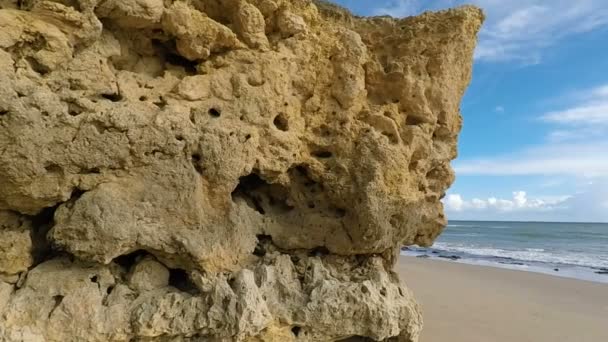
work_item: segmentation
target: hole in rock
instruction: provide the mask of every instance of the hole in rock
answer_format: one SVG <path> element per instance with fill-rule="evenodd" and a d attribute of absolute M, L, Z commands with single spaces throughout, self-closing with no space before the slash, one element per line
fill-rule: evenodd
<path fill-rule="evenodd" d="M 213 107 L 209 109 L 208 112 L 209 115 L 216 118 L 221 116 L 221 110 Z"/>
<path fill-rule="evenodd" d="M 330 158 L 334 155 L 331 153 L 333 152 L 321 150 L 323 151 L 316 151 L 312 152 L 312 155 L 317 158 L 321 159 L 325 159 Z"/>
<path fill-rule="evenodd" d="M 129 271 L 134 264 L 144 256 L 148 254 L 145 250 L 136 250 L 136 251 L 123 255 L 117 257 L 112 261 L 115 263 L 119 265 L 125 269 L 127 271 Z"/>
<path fill-rule="evenodd" d="M 262 179 L 256 174 L 252 172 L 252 174 L 245 176 L 239 178 L 239 183 L 231 195 L 232 195 L 233 201 L 237 198 L 241 198 L 245 199 L 248 205 L 263 215 L 265 214 L 265 211 L 261 205 L 260 200 L 260 195 L 257 191 L 261 189 L 259 188 L 267 187 L 269 184 Z"/>
<path fill-rule="evenodd" d="M 384 287 L 380 289 L 380 294 L 385 297 L 386 297 L 387 293 L 386 287 L 385 289 Z"/>
<path fill-rule="evenodd" d="M 324 246 L 320 246 L 314 248 L 309 251 L 309 256 L 313 256 L 318 257 L 327 255 L 330 253 L 328 249 Z"/>
<path fill-rule="evenodd" d="M 424 123 L 424 120 L 414 115 L 408 115 L 406 119 L 406 125 L 412 125 L 416 126 Z"/>
<path fill-rule="evenodd" d="M 368 337 L 357 335 L 340 340 L 336 341 L 337 342 L 375 342 L 375 340 Z M 389 339 L 388 341 L 389 341 L 393 339 Z"/>
<path fill-rule="evenodd" d="M 257 235 L 257 239 L 258 241 L 255 248 L 253 252 L 253 254 L 259 257 L 262 257 L 266 255 L 266 245 L 272 242 L 272 240 L 271 236 L 267 235 Z"/>
<path fill-rule="evenodd" d="M 101 172 L 99 167 L 94 167 L 92 168 L 87 169 L 83 172 L 86 174 L 100 174 Z"/>
<path fill-rule="evenodd" d="M 76 103 L 72 102 L 68 102 L 67 104 L 68 108 L 68 114 L 71 116 L 77 116 L 84 112 L 85 110 L 86 109 Z"/>
<path fill-rule="evenodd" d="M 44 169 L 49 173 L 58 173 L 62 172 L 62 168 L 58 165 L 54 163 L 50 163 L 46 165 L 45 164 Z"/>
<path fill-rule="evenodd" d="M 185 270 L 181 269 L 170 269 L 169 285 L 181 291 L 186 292 L 192 294 L 196 294 L 200 291 L 191 280 L 188 274 Z"/>
<path fill-rule="evenodd" d="M 114 289 L 114 287 L 115 286 L 111 285 L 107 287 L 106 292 L 108 295 L 112 293 Z"/>
<path fill-rule="evenodd" d="M 10 112 L 7 110 L 0 109 L 0 116 L 3 116 L 8 114 Z"/>
<path fill-rule="evenodd" d="M 118 102 L 122 100 L 124 98 L 118 93 L 113 93 L 111 94 L 101 94 L 101 98 L 102 97 L 113 102 Z"/>
<path fill-rule="evenodd" d="M 139 99 L 139 101 L 146 101 L 147 99 L 147 97 L 145 96 L 140 96 Z"/>
<path fill-rule="evenodd" d="M 314 128 L 313 131 L 316 134 L 322 137 L 327 137 L 331 135 L 331 132 L 330 127 L 324 124 L 319 127 Z"/>
<path fill-rule="evenodd" d="M 160 96 L 159 99 L 159 100 L 153 102 L 153 104 L 157 106 L 160 109 L 162 109 L 166 107 L 168 103 L 164 97 Z"/>
<path fill-rule="evenodd" d="M 346 210 L 342 208 L 330 208 L 333 212 L 337 218 L 342 218 L 346 216 Z"/>
<path fill-rule="evenodd" d="M 400 286 L 398 289 L 399 295 L 403 297 L 404 296 L 403 291 Z"/>
<path fill-rule="evenodd" d="M 301 327 L 297 326 L 293 326 L 291 330 L 294 336 L 299 336 L 301 329 Z"/>
<path fill-rule="evenodd" d="M 97 283 L 98 281 L 98 276 L 96 275 L 91 277 L 90 276 L 90 281 L 94 283 Z"/>
<path fill-rule="evenodd" d="M 282 131 L 288 131 L 289 127 L 288 125 L 288 121 L 284 114 L 281 113 L 274 118 L 273 123 L 276 128 Z"/>
<path fill-rule="evenodd" d="M 270 213 L 279 215 L 284 214 L 294 209 L 291 200 L 289 189 L 280 184 L 271 184 L 267 182 L 254 172 L 254 173 L 239 178 L 239 182 L 232 194 L 233 202 L 239 199 L 244 200 L 248 206 L 263 215 Z"/>

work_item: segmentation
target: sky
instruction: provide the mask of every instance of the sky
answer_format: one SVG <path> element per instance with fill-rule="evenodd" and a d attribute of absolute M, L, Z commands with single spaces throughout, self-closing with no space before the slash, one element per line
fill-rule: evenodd
<path fill-rule="evenodd" d="M 473 79 L 461 105 L 464 124 L 459 140 L 459 157 L 452 163 L 458 177 L 443 200 L 448 220 L 564 221 L 569 222 L 608 222 L 608 0 L 469 0 L 334 0 L 358 15 L 387 15 L 402 17 L 469 3 L 482 7 L 487 17 L 479 36 L 474 61 Z"/>

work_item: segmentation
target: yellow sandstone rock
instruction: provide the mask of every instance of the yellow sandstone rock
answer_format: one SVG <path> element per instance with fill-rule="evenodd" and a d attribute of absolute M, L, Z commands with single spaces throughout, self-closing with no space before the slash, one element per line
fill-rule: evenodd
<path fill-rule="evenodd" d="M 457 136 L 461 127 L 459 103 L 471 76 L 472 55 L 483 14 L 472 6 L 401 19 L 385 17 L 358 18 L 331 4 L 306 0 L 232 0 L 226 1 L 88 0 L 24 1 L 0 0 L 0 305 L 0 341 L 334 341 L 364 337 L 376 340 L 416 341 L 423 323 L 417 303 L 392 270 L 399 247 L 404 244 L 430 245 L 446 224 L 440 199 L 455 177 L 449 163 L 456 155 Z"/>

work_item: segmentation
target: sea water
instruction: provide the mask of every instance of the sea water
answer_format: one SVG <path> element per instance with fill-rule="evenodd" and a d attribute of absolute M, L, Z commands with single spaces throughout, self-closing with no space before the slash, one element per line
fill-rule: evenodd
<path fill-rule="evenodd" d="M 444 231 L 429 249 L 410 245 L 402 254 L 468 263 L 545 273 L 554 275 L 608 283 L 608 223 L 559 223 L 537 222 L 498 222 L 476 221 L 450 221 Z"/>

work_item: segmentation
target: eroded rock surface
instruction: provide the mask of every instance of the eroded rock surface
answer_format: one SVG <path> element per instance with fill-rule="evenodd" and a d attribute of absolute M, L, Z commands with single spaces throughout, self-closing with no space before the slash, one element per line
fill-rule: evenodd
<path fill-rule="evenodd" d="M 100 0 L 0 1 L 0 341 L 334 341 L 357 337 L 378 340 L 416 341 L 423 322 L 414 298 L 392 271 L 399 245 L 430 244 L 446 224 L 440 199 L 454 178 L 449 162 L 456 157 L 456 140 L 462 123 L 458 105 L 470 78 L 475 37 L 484 17 L 477 8 L 465 7 L 398 20 L 390 18 L 357 18 L 331 5 L 303 0 L 234 0 L 224 1 Z"/>

